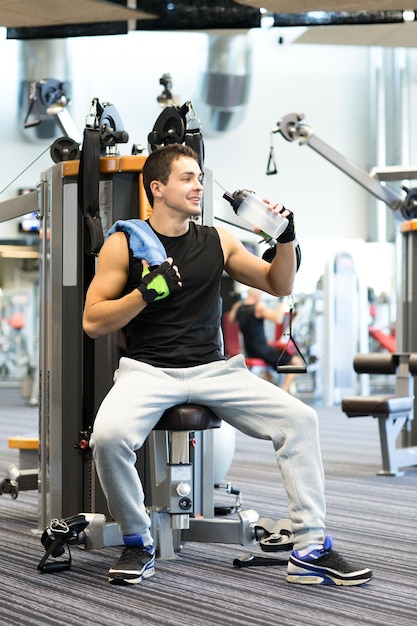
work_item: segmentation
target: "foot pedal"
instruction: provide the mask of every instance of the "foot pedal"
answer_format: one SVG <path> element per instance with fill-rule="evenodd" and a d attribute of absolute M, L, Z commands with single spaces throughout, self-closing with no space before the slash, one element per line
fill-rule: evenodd
<path fill-rule="evenodd" d="M 288 551 L 293 549 L 293 545 L 294 539 L 290 520 L 286 519 L 281 519 L 275 522 L 267 518 L 261 518 L 255 526 L 255 533 L 258 538 L 259 536 L 259 544 L 262 550 L 262 551 L 269 552 Z"/>
<path fill-rule="evenodd" d="M 288 559 L 284 559 L 270 558 L 261 556 L 257 556 L 251 553 L 235 559 L 234 558 L 233 565 L 236 568 L 240 568 L 256 566 L 283 566 L 288 564 Z"/>

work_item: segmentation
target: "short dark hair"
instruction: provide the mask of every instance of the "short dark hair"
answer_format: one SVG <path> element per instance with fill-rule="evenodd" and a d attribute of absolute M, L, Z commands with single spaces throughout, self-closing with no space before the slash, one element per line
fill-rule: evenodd
<path fill-rule="evenodd" d="M 154 198 L 150 188 L 151 182 L 155 180 L 160 181 L 163 185 L 167 184 L 168 179 L 171 172 L 173 160 L 174 161 L 183 156 L 195 159 L 199 164 L 199 159 L 197 154 L 191 147 L 178 143 L 174 143 L 157 149 L 148 156 L 143 167 L 142 174 L 144 187 L 149 203 L 153 208 Z"/>

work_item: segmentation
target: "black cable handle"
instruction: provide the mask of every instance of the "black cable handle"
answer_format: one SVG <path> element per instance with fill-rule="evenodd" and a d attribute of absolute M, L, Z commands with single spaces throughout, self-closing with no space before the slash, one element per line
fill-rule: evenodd
<path fill-rule="evenodd" d="M 292 333 L 292 327 L 293 313 L 294 307 L 291 303 L 289 310 L 289 336 L 288 340 L 279 357 L 276 365 L 276 369 L 277 373 L 287 374 L 285 373 L 300 374 L 307 373 L 307 363 Z M 285 354 L 290 343 L 292 343 L 303 362 L 303 365 L 280 365 L 280 362 L 284 354 Z"/>

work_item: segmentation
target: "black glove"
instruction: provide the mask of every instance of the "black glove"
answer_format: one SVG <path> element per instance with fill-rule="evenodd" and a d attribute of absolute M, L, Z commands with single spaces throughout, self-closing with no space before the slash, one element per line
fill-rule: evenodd
<path fill-rule="evenodd" d="M 288 219 L 288 224 L 284 232 L 278 237 L 277 241 L 280 243 L 285 243 L 289 242 L 294 241 L 295 237 L 294 217 L 292 212 L 289 212 L 288 216 L 284 216 Z M 281 213 L 286 209 L 284 208 L 279 212 Z"/>
<path fill-rule="evenodd" d="M 262 258 L 269 263 L 271 263 L 272 262 L 276 255 L 276 245 L 272 246 L 274 247 L 270 247 L 263 253 Z M 296 270 L 297 272 L 299 268 L 301 263 L 301 249 L 299 245 L 298 241 L 295 242 L 296 262 L 297 263 Z"/>
<path fill-rule="evenodd" d="M 151 269 L 147 267 L 144 268 L 141 282 L 137 288 L 141 293 L 144 300 L 148 303 L 152 303 L 165 298 L 174 292 L 179 290 L 182 287 L 179 285 L 180 279 L 170 263 L 166 261 L 164 263 Z"/>

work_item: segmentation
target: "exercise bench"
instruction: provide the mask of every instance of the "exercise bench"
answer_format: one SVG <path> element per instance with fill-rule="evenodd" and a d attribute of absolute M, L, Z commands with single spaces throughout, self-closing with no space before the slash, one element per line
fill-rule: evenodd
<path fill-rule="evenodd" d="M 382 468 L 377 475 L 392 476 L 397 476 L 402 474 L 401 468 L 417 465 L 417 446 L 409 446 L 409 439 L 413 417 L 414 398 L 410 391 L 410 373 L 414 375 L 417 371 L 417 355 L 411 360 L 409 353 L 372 353 L 354 355 L 354 371 L 359 374 L 375 374 L 396 375 L 396 393 L 391 395 L 352 396 L 343 398 L 341 405 L 342 411 L 350 418 L 372 416 L 378 420 L 382 460 Z"/>
<path fill-rule="evenodd" d="M 0 484 L 0 495 L 5 494 L 10 494 L 12 498 L 16 499 L 18 495 L 19 491 L 38 489 L 38 467 L 39 445 L 38 438 L 34 436 L 16 436 L 9 438 L 8 443 L 10 449 L 19 449 L 19 467 L 14 464 L 10 464 L 8 468 L 8 477 L 2 480 Z"/>

